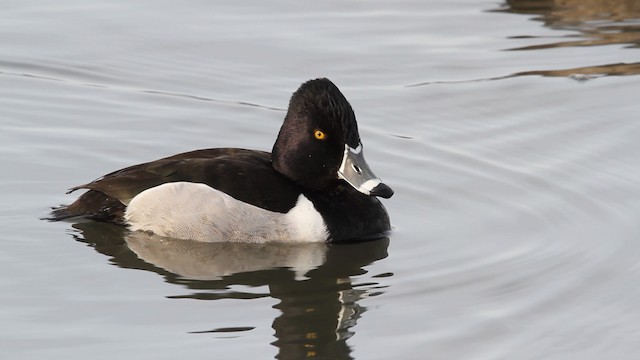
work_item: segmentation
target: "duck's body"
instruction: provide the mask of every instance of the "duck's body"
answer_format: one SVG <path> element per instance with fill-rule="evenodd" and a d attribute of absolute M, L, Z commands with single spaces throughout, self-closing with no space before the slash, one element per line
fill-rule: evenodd
<path fill-rule="evenodd" d="M 129 226 L 133 230 L 151 231 L 159 235 L 205 241 L 339 241 L 378 236 L 391 228 L 387 212 L 376 196 L 391 197 L 392 191 L 371 173 L 364 160 L 354 115 L 349 104 L 336 87 L 328 79 L 316 79 L 303 84 L 292 97 L 288 113 L 272 152 L 230 148 L 197 150 L 126 168 L 106 175 L 93 182 L 70 189 L 89 189 L 72 204 L 52 211 L 52 220 L 80 217 Z"/>

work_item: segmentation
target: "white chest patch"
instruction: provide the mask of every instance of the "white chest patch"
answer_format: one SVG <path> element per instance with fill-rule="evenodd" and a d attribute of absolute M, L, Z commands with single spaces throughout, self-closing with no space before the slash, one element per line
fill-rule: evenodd
<path fill-rule="evenodd" d="M 128 205 L 124 217 L 131 230 L 138 230 L 151 232 L 161 236 L 209 242 L 231 241 L 236 242 L 262 242 L 269 241 L 292 242 L 325 242 L 328 237 L 327 227 L 321 215 L 307 198 L 300 194 L 295 207 L 285 214 L 269 211 L 240 201 L 220 191 L 203 184 L 186 182 L 177 182 L 164 184 L 146 190 L 134 197 Z"/>

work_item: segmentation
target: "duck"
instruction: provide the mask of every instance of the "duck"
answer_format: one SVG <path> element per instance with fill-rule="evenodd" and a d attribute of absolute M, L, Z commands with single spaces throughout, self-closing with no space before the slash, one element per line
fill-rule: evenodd
<path fill-rule="evenodd" d="M 271 152 L 238 148 L 216 148 L 195 150 L 124 168 L 105 175 L 91 182 L 70 188 L 67 194 L 80 190 L 87 190 L 70 204 L 53 208 L 48 219 L 52 221 L 85 219 L 125 226 L 131 231 L 141 231 L 164 237 L 209 242 L 231 241 L 236 242 L 346 242 L 384 237 L 391 229 L 389 215 L 379 198 L 389 199 L 395 192 L 374 174 L 365 159 L 355 114 L 349 102 L 335 84 L 326 77 L 305 81 L 291 96 L 286 114 Z"/>

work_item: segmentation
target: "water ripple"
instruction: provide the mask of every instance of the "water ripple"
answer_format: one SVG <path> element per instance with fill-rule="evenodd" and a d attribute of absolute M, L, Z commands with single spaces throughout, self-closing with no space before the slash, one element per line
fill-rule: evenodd
<path fill-rule="evenodd" d="M 153 90 L 134 88 L 118 85 L 108 85 L 104 83 L 96 82 L 87 82 L 86 80 L 110 82 L 114 79 L 96 75 L 105 73 L 104 69 L 93 69 L 86 71 L 82 71 L 77 68 L 70 66 L 55 66 L 49 65 L 45 67 L 38 65 L 31 66 L 27 64 L 7 62 L 0 61 L 0 67 L 5 66 L 14 68 L 16 67 L 25 69 L 25 71 L 34 70 L 41 70 L 57 75 L 43 75 L 33 72 L 20 72 L 0 70 L 0 76 L 23 77 L 33 78 L 39 80 L 59 82 L 77 86 L 109 89 L 126 93 L 140 93 L 185 98 L 202 101 L 206 101 L 243 106 L 255 107 L 267 110 L 280 111 L 284 111 L 287 109 L 254 103 L 247 101 L 235 100 L 227 100 L 198 95 L 175 92 L 160 90 Z"/>

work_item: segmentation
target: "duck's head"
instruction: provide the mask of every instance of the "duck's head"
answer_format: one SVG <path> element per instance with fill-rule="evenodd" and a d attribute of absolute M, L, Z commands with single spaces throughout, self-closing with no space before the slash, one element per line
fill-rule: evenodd
<path fill-rule="evenodd" d="M 322 78 L 305 82 L 291 97 L 287 114 L 272 151 L 273 166 L 276 170 L 302 186 L 316 190 L 321 190 L 333 185 L 341 179 L 363 194 L 388 198 L 393 195 L 393 191 L 378 178 L 373 173 L 366 162 L 363 153 L 363 148 L 358 131 L 355 115 L 349 103 L 341 92 L 330 80 Z"/>

